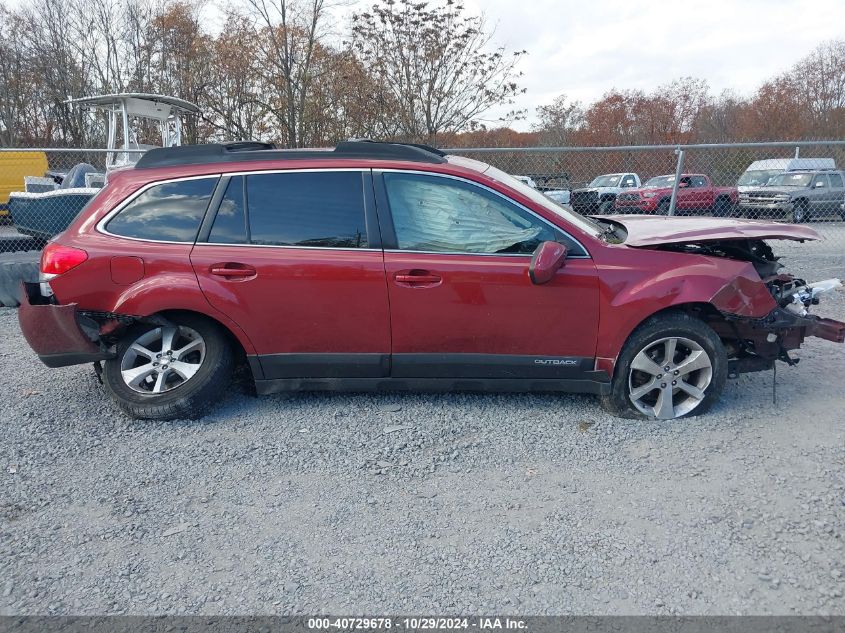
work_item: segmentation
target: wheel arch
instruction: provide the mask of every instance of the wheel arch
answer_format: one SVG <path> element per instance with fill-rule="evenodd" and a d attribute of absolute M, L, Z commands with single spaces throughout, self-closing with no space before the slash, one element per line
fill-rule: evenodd
<path fill-rule="evenodd" d="M 180 315 L 188 315 L 205 319 L 216 324 L 226 336 L 239 362 L 245 362 L 248 354 L 255 354 L 251 343 L 243 331 L 233 323 L 231 326 L 227 323 L 211 314 L 193 309 L 176 308 L 162 310 L 147 316 L 148 319 L 153 319 L 157 316 L 170 320 L 177 320 Z"/>
<path fill-rule="evenodd" d="M 716 320 L 725 320 L 721 313 L 712 303 L 704 301 L 687 301 L 659 308 L 642 316 L 634 323 L 618 336 L 618 344 L 615 355 L 600 356 L 596 358 L 596 370 L 604 370 L 612 378 L 615 374 L 618 358 L 627 343 L 636 332 L 660 317 L 678 313 L 685 314 L 699 320 L 708 325 Z"/>

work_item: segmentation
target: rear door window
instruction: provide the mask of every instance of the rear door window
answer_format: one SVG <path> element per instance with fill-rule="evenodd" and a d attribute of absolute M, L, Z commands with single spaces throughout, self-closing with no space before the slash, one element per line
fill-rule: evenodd
<path fill-rule="evenodd" d="M 831 184 L 831 187 L 836 188 L 843 188 L 843 180 L 842 175 L 837 173 L 838 174 L 830 174 L 829 176 Z"/>
<path fill-rule="evenodd" d="M 326 171 L 322 172 L 297 172 L 248 175 L 246 179 L 246 194 L 250 243 L 261 245 L 348 248 L 368 248 L 363 195 L 363 174 L 359 171 Z"/>
<path fill-rule="evenodd" d="M 194 243 L 218 178 L 211 177 L 163 183 L 150 187 L 137 196 L 106 224 L 106 230 L 115 235 L 144 240 Z"/>

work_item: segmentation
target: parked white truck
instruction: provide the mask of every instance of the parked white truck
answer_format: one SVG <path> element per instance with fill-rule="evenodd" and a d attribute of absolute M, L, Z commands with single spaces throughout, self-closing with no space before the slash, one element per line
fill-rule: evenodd
<path fill-rule="evenodd" d="M 737 181 L 737 189 L 741 194 L 758 187 L 766 186 L 770 179 L 784 172 L 800 170 L 836 170 L 836 164 L 834 158 L 778 158 L 776 159 L 765 159 L 752 162 L 746 169 Z"/>
<path fill-rule="evenodd" d="M 570 203 L 574 210 L 582 214 L 606 214 L 613 211 L 617 195 L 628 189 L 635 189 L 641 186 L 640 177 L 635 173 L 616 173 L 600 175 L 593 179 L 587 187 L 573 190 L 570 197 Z"/>

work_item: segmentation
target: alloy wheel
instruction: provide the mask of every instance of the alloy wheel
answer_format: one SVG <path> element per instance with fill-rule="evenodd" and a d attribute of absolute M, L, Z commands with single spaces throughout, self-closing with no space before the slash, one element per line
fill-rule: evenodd
<path fill-rule="evenodd" d="M 636 355 L 631 363 L 628 380 L 628 395 L 634 406 L 645 415 L 660 419 L 674 419 L 689 413 L 702 402 L 713 377 L 713 366 L 707 353 L 697 342 L 681 337 L 668 337 L 651 342 Z"/>
<path fill-rule="evenodd" d="M 206 345 L 201 335 L 190 327 L 173 325 L 157 327 L 142 334 L 127 348 L 121 360 L 121 375 L 125 384 L 134 391 L 144 394 L 156 395 L 173 390 L 188 382 L 199 370 L 205 358 L 206 352 Z"/>

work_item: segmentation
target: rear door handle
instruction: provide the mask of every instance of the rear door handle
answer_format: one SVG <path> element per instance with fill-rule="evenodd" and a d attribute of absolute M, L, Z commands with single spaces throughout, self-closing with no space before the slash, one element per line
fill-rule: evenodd
<path fill-rule="evenodd" d="M 210 265 L 210 274 L 230 279 L 238 279 L 251 278 L 257 276 L 257 270 L 252 266 L 235 262 L 227 262 Z"/>
<path fill-rule="evenodd" d="M 439 285 L 442 280 L 441 276 L 424 270 L 411 270 L 409 271 L 402 271 L 395 274 L 394 278 L 397 284 L 409 287 L 430 287 Z"/>

